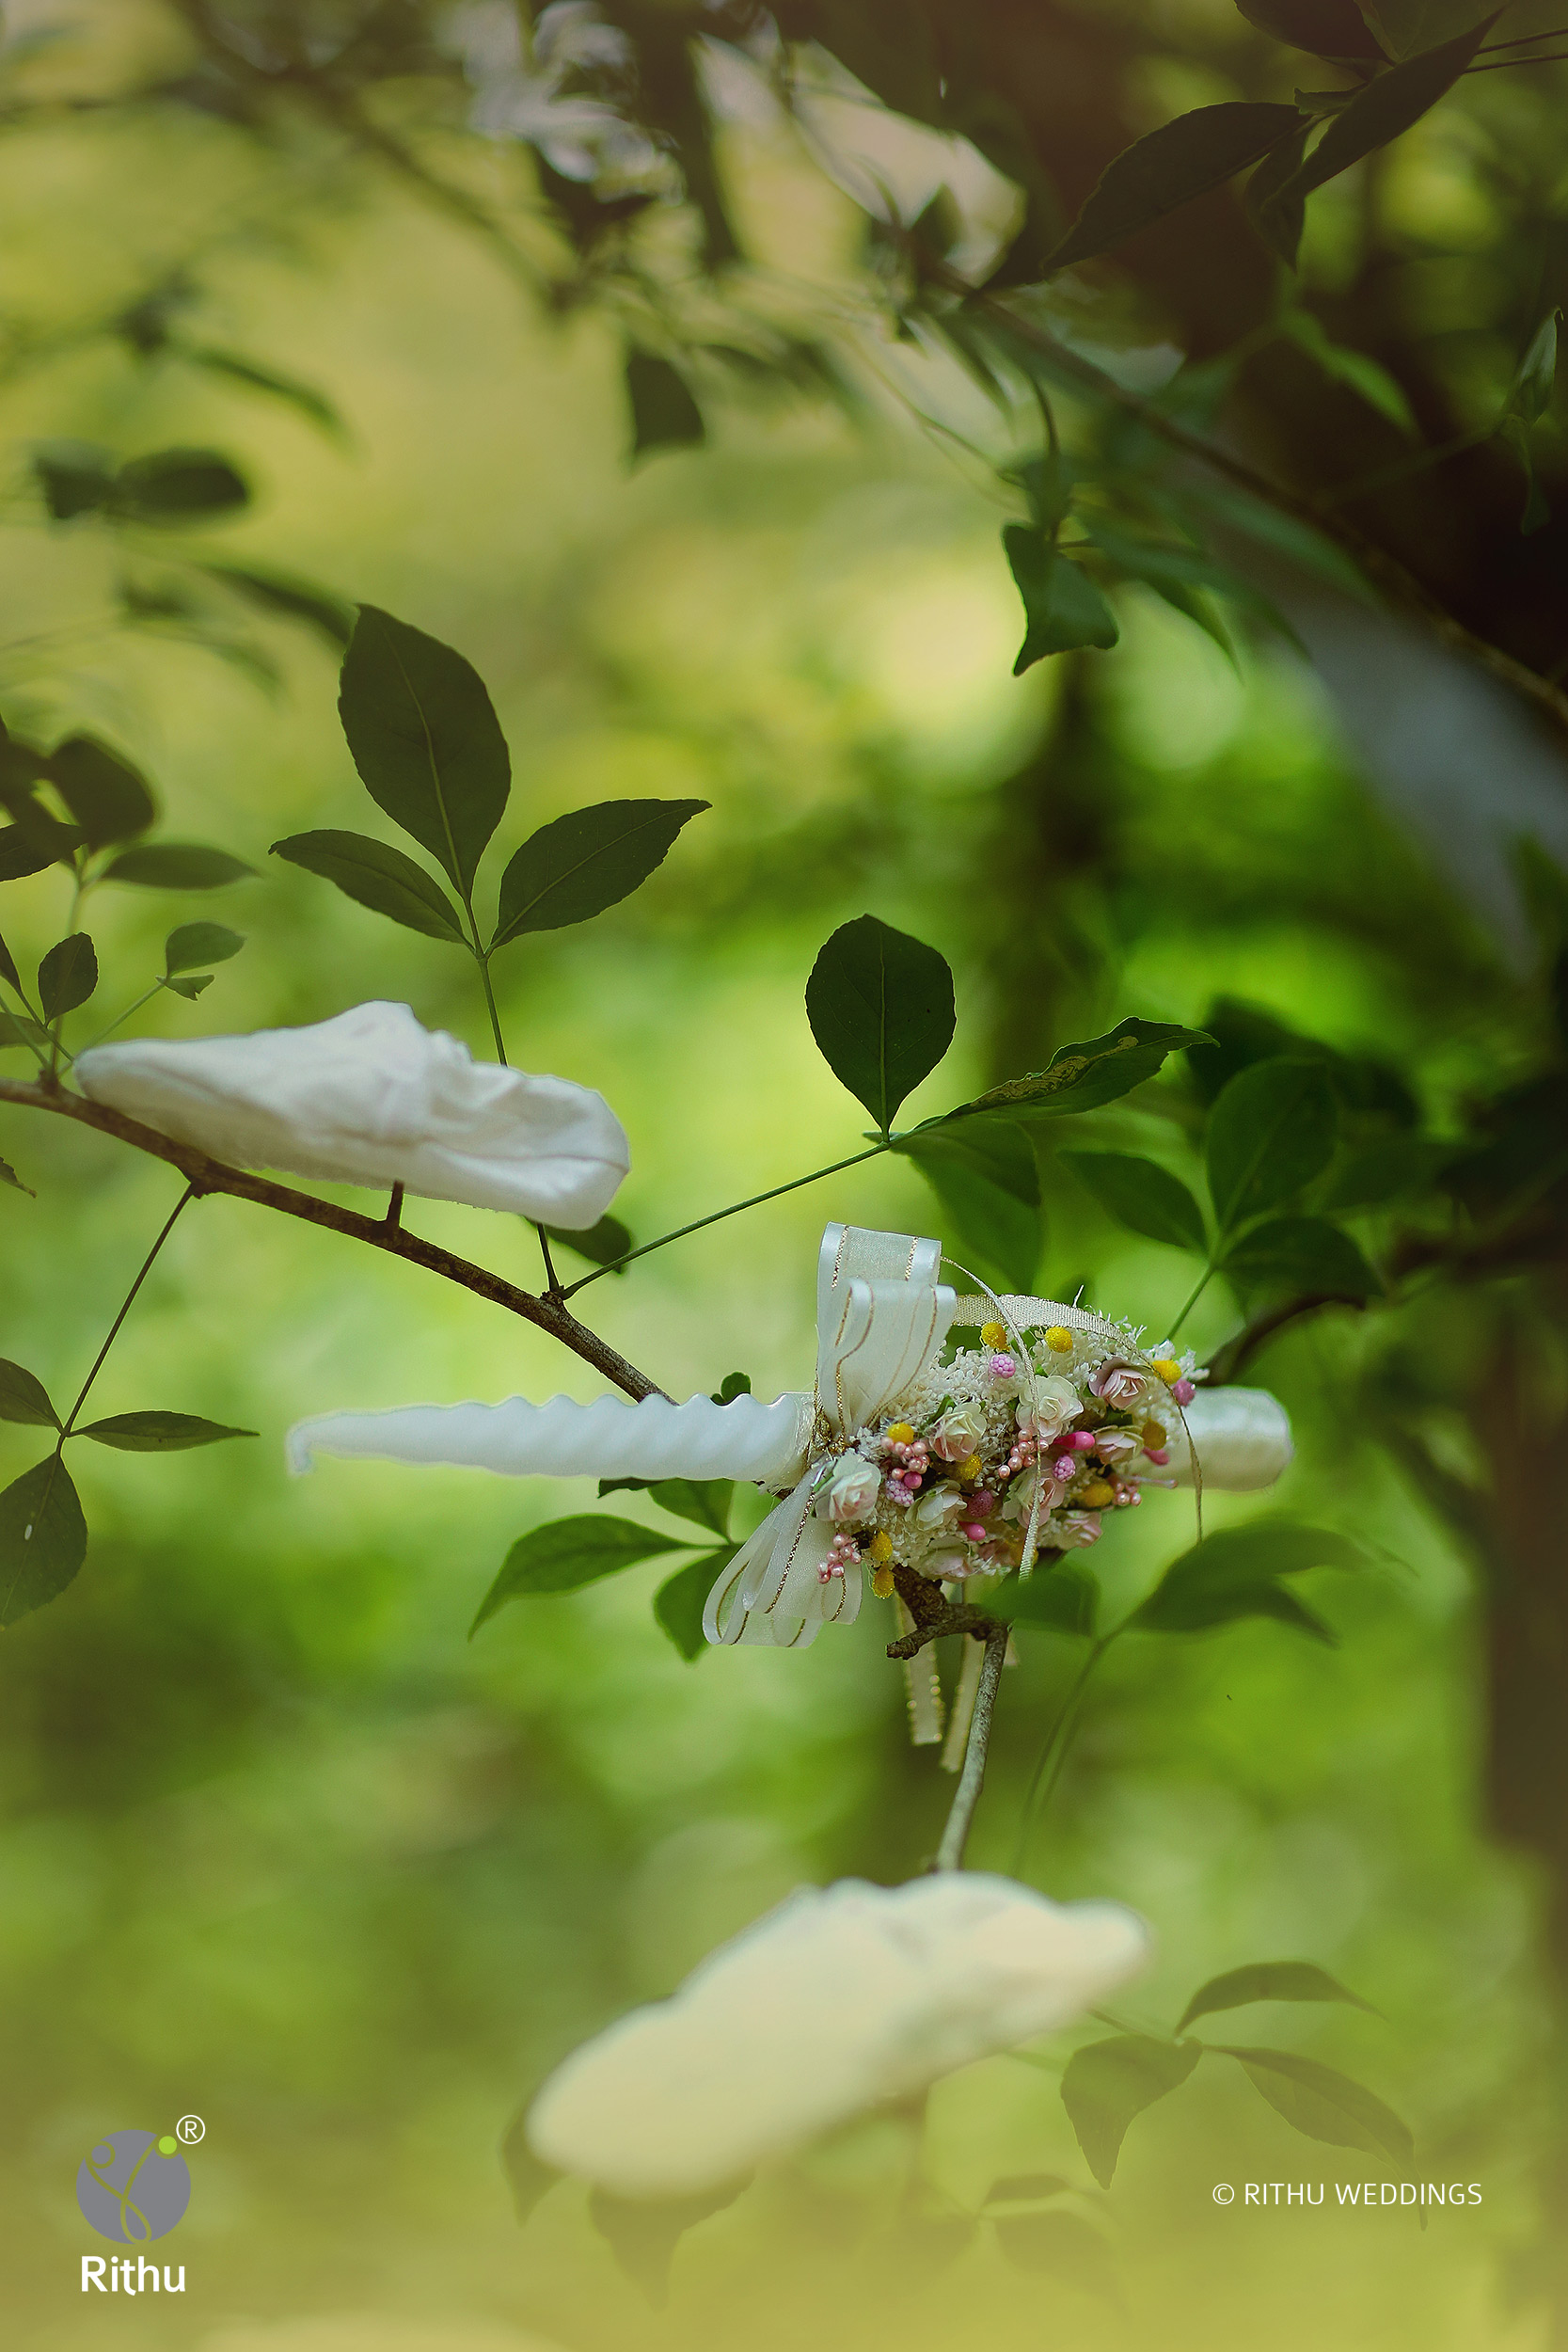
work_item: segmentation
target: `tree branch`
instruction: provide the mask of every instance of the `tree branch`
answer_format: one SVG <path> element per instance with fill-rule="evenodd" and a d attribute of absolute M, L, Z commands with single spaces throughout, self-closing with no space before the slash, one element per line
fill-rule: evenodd
<path fill-rule="evenodd" d="M 1218 1348 L 1208 1361 L 1209 1386 L 1215 1389 L 1234 1381 L 1248 1359 L 1294 1321 L 1335 1303 L 1364 1311 L 1366 1300 L 1349 1295 L 1330 1293 L 1308 1294 L 1263 1312 Z"/>
<path fill-rule="evenodd" d="M 657 1385 L 557 1302 L 535 1295 L 382 1217 L 372 1218 L 225 1164 L 105 1106 L 55 1087 L 0 1079 L 0 1102 L 52 1112 L 118 1139 L 167 1163 L 183 1174 L 196 1194 L 225 1194 L 353 1238 L 435 1274 L 523 1318 L 555 1338 L 633 1399 L 663 1393 Z"/>

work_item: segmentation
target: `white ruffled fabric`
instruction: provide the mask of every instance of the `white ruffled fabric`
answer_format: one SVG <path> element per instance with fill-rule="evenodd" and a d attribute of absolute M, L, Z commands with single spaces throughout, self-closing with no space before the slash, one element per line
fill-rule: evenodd
<path fill-rule="evenodd" d="M 949 1871 L 890 1889 L 853 1880 L 800 1892 L 706 1958 L 670 2000 L 635 2010 L 569 2057 L 542 2088 L 527 2121 L 529 2142 L 542 2160 L 627 2197 L 674 2196 L 720 2185 L 886 2101 L 914 2094 L 942 2074 L 1072 2022 L 1144 1966 L 1149 1933 L 1134 1913 L 1107 1901 L 1060 1905 L 1000 1875 Z"/>
<path fill-rule="evenodd" d="M 230 1037 L 126 1041 L 90 1048 L 76 1058 L 73 1073 L 87 1096 L 228 1163 L 386 1188 L 399 1183 L 415 1195 L 509 1212 L 568 1230 L 585 1230 L 604 1215 L 630 1167 L 626 1133 L 600 1093 L 570 1081 L 473 1060 L 467 1047 L 448 1033 L 426 1031 L 406 1005 L 372 1001 L 318 1025 Z"/>
<path fill-rule="evenodd" d="M 310 1470 L 316 1454 L 478 1468 L 507 1475 L 739 1479 L 771 1486 L 794 1483 L 802 1471 L 811 1419 L 811 1397 L 790 1392 L 769 1405 L 746 1394 L 721 1407 L 703 1396 L 677 1405 L 659 1395 L 634 1402 L 606 1395 L 585 1406 L 559 1394 L 542 1406 L 517 1397 L 494 1406 L 474 1403 L 323 1416 L 294 1425 L 286 1438 L 287 1465 L 295 1475 Z"/>

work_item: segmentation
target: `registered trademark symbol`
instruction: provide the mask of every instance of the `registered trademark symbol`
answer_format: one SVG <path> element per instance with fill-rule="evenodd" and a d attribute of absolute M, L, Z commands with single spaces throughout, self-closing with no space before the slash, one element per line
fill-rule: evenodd
<path fill-rule="evenodd" d="M 176 2128 L 178 2137 L 182 2144 L 193 2145 L 203 2139 L 205 2130 L 204 2121 L 198 2115 L 187 2114 L 179 2120 Z"/>

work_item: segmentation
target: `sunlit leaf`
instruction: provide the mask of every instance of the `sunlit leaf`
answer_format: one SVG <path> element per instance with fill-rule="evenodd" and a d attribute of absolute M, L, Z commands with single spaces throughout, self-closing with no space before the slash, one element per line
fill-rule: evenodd
<path fill-rule="evenodd" d="M 1073 1115 L 1099 1107 L 1122 1096 L 1157 1073 L 1168 1053 L 1211 1041 L 1206 1032 L 1129 1017 L 1105 1036 L 1058 1048 L 1045 1071 L 1003 1084 L 938 1119 L 923 1122 L 927 1128 L 997 1111 L 1010 1118 Z"/>
<path fill-rule="evenodd" d="M 940 1063 L 952 1041 L 956 1018 L 952 973 L 941 953 L 867 914 L 837 930 L 820 950 L 807 984 L 805 1001 L 814 1038 L 829 1065 L 885 1134 L 904 1099 Z"/>
<path fill-rule="evenodd" d="M 43 1386 L 33 1374 L 13 1360 L 0 1359 L 0 1421 L 59 1428 L 61 1423 Z"/>
<path fill-rule="evenodd" d="M 0 1492 L 0 1627 L 8 1626 L 56 1597 L 74 1579 L 86 1556 L 87 1533 L 77 1492 L 58 1454 L 52 1454 Z"/>
<path fill-rule="evenodd" d="M 1184 114 L 1152 131 L 1113 159 L 1085 201 L 1077 221 L 1045 262 L 1050 274 L 1107 251 L 1148 225 L 1227 182 L 1300 127 L 1300 111 L 1292 105 L 1248 102 L 1226 102 Z"/>
<path fill-rule="evenodd" d="M 89 848 L 94 850 L 135 836 L 153 823 L 157 812 L 151 793 L 141 775 L 130 764 L 88 736 L 76 736 L 60 744 L 49 757 L 49 773 Z"/>
<path fill-rule="evenodd" d="M 1187 1186 L 1170 1171 L 1139 1155 L 1064 1150 L 1058 1156 L 1115 1218 L 1132 1231 L 1152 1240 L 1202 1252 L 1208 1247 L 1202 1210 Z"/>
<path fill-rule="evenodd" d="M 1201 2016 L 1257 2002 L 1277 2000 L 1309 2003 L 1344 2003 L 1376 2015 L 1372 2007 L 1315 1963 L 1296 1961 L 1254 1963 L 1233 1969 L 1207 1981 L 1191 1998 L 1176 2031 L 1180 2036 Z"/>
<path fill-rule="evenodd" d="M 75 1434 L 117 1450 L 142 1453 L 164 1453 L 188 1450 L 236 1438 L 255 1438 L 259 1432 L 217 1423 L 199 1417 L 160 1410 L 145 1410 L 109 1417 L 80 1427 Z"/>
<path fill-rule="evenodd" d="M 150 888 L 197 891 L 215 890 L 255 876 L 256 869 L 226 851 L 197 844 L 160 842 L 136 846 L 121 852 L 104 870 L 103 879 Z"/>
<path fill-rule="evenodd" d="M 611 1517 L 583 1516 L 558 1520 L 529 1532 L 515 1544 L 473 1620 L 469 1638 L 507 1602 L 521 1597 L 567 1592 L 662 1553 L 689 1548 L 684 1541 Z"/>
<path fill-rule="evenodd" d="M 705 801 L 614 801 L 571 813 L 540 829 L 514 854 L 501 879 L 494 948 L 525 932 L 541 931 L 586 921 L 633 893 L 662 862 L 685 824 L 710 806 Z"/>
<path fill-rule="evenodd" d="M 1316 2140 L 1390 2157 L 1401 2166 L 1408 2166 L 1414 2157 L 1414 2140 L 1409 2128 L 1394 2111 L 1363 2086 L 1335 2069 L 1294 2053 L 1271 2049 L 1212 2045 L 1220 2054 L 1236 2058 L 1265 2101 L 1299 2132 Z"/>
<path fill-rule="evenodd" d="M 1079 565 L 1062 554 L 1038 532 L 1022 524 L 1009 524 L 1003 531 L 1004 548 L 1025 611 L 1025 637 L 1015 660 L 1014 675 L 1018 676 L 1038 660 L 1061 652 L 1084 648 L 1108 650 L 1118 642 L 1119 628 L 1115 614 L 1098 586 Z"/>
<path fill-rule="evenodd" d="M 89 1000 L 98 985 L 99 971 L 94 944 L 87 934 L 79 932 L 69 935 L 49 950 L 40 962 L 38 973 L 40 1002 L 45 1021 L 51 1023 Z"/>
<path fill-rule="evenodd" d="M 342 665 L 339 707 L 343 729 L 361 779 L 383 812 L 435 857 L 467 898 L 480 857 L 504 811 L 510 792 L 510 755 L 488 693 L 474 666 L 453 649 L 374 606 L 362 605 Z"/>
<path fill-rule="evenodd" d="M 460 946 L 467 945 L 458 913 L 437 882 L 400 850 L 348 831 L 326 829 L 283 838 L 271 844 L 271 852 L 328 881 L 358 903 L 424 935 Z"/>
<path fill-rule="evenodd" d="M 1123 2035 L 1088 2044 L 1073 2054 L 1064 2073 L 1061 2087 L 1063 2102 L 1081 2148 L 1099 2184 L 1110 2187 L 1127 2129 L 1137 2115 L 1184 2083 L 1202 2056 L 1201 2044 L 1167 2042 L 1144 2035 Z"/>

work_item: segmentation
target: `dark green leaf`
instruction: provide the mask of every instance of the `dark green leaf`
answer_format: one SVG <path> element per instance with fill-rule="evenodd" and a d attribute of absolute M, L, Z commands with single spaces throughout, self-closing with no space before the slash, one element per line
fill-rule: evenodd
<path fill-rule="evenodd" d="M 1372 2006 L 1353 1993 L 1317 1964 L 1296 1961 L 1250 1963 L 1209 1979 L 1192 1997 L 1176 2031 L 1180 2037 L 1201 2016 L 1260 2001 L 1276 2000 L 1313 2003 L 1345 2003 L 1376 2015 Z"/>
<path fill-rule="evenodd" d="M 327 398 L 307 384 L 238 355 L 217 348 L 182 345 L 180 357 L 201 369 L 288 404 L 334 437 L 341 437 L 343 430 L 341 418 Z"/>
<path fill-rule="evenodd" d="M 250 492 L 245 479 L 228 460 L 214 452 L 193 449 L 169 449 L 133 460 L 119 469 L 113 485 L 108 509 L 118 516 L 134 522 L 175 526 L 233 512 L 248 503 Z"/>
<path fill-rule="evenodd" d="M 1357 0 L 1371 30 L 1393 58 L 1407 58 L 1431 50 L 1438 43 L 1479 24 L 1484 32 L 1498 11 L 1486 6 L 1486 0 Z"/>
<path fill-rule="evenodd" d="M 703 415 L 683 378 L 667 360 L 635 349 L 626 355 L 625 379 L 633 432 L 632 461 L 659 449 L 702 444 L 706 437 Z"/>
<path fill-rule="evenodd" d="M 188 1450 L 236 1438 L 254 1438 L 259 1432 L 217 1423 L 198 1417 L 159 1410 L 146 1410 L 113 1416 L 81 1427 L 75 1434 L 117 1450 L 144 1453 L 165 1453 Z"/>
<path fill-rule="evenodd" d="M 515 853 L 504 870 L 493 948 L 520 935 L 584 922 L 631 894 L 660 865 L 686 822 L 710 806 L 705 801 L 614 801 L 571 813 L 538 830 Z"/>
<path fill-rule="evenodd" d="M 58 1455 L 51 1455 L 0 1492 L 0 1627 L 7 1627 L 57 1597 L 75 1577 L 86 1556 L 87 1534 L 76 1490 Z"/>
<path fill-rule="evenodd" d="M 469 1637 L 505 1604 L 514 1598 L 567 1592 L 658 1554 L 689 1548 L 682 1541 L 615 1518 L 587 1516 L 565 1518 L 531 1531 L 515 1544 L 473 1620 Z"/>
<path fill-rule="evenodd" d="M 903 1100 L 939 1064 L 952 1041 L 956 1017 L 952 973 L 939 952 L 868 914 L 838 929 L 820 950 L 806 987 L 805 1001 L 814 1038 L 829 1065 L 886 1135 Z"/>
<path fill-rule="evenodd" d="M 1018 478 L 1028 500 L 1032 522 L 1041 533 L 1052 540 L 1072 506 L 1072 476 L 1068 461 L 1059 450 L 1049 450 L 1040 456 L 1027 460 L 1019 468 Z"/>
<path fill-rule="evenodd" d="M 657 2302 L 664 2300 L 673 2251 L 682 2233 L 734 2202 L 748 2185 L 748 2180 L 683 2197 L 659 2199 L 624 2199 L 598 2185 L 591 2189 L 588 2211 L 594 2226 L 610 2244 L 621 2269 Z"/>
<path fill-rule="evenodd" d="M 504 811 L 510 792 L 510 756 L 487 691 L 473 665 L 448 645 L 373 606 L 363 605 L 342 664 L 339 707 L 344 732 L 362 782 L 381 809 L 433 855 L 467 899 L 480 857 Z"/>
<path fill-rule="evenodd" d="M 308 625 L 337 649 L 345 648 L 353 632 L 354 609 L 326 591 L 306 582 L 247 567 L 207 563 L 198 568 L 264 612 Z"/>
<path fill-rule="evenodd" d="M 1148 1158 L 1123 1153 L 1065 1151 L 1058 1155 L 1113 1216 L 1132 1231 L 1158 1242 L 1205 1252 L 1207 1241 L 1201 1208 L 1188 1188 L 1173 1174 Z"/>
<path fill-rule="evenodd" d="M 1042 1561 L 1027 1578 L 1009 1577 L 986 1604 L 990 1613 L 1017 1624 L 1037 1627 L 1069 1635 L 1093 1638 L 1099 1596 L 1094 1577 L 1079 1565 Z"/>
<path fill-rule="evenodd" d="M 1009 1117 L 1066 1116 L 1094 1109 L 1120 1097 L 1157 1073 L 1168 1053 L 1209 1041 L 1206 1032 L 1130 1017 L 1102 1037 L 1060 1047 L 1045 1071 L 1006 1082 L 936 1120 L 923 1122 L 927 1128 L 997 1110 Z"/>
<path fill-rule="evenodd" d="M 1336 1639 L 1327 1627 L 1291 1596 L 1278 1580 L 1320 1566 L 1352 1568 L 1364 1564 L 1364 1555 L 1350 1539 L 1337 1533 L 1276 1521 L 1260 1521 L 1210 1534 L 1180 1557 L 1128 1622 L 1130 1628 L 1161 1632 L 1196 1632 L 1250 1616 L 1272 1617 L 1333 1646 Z"/>
<path fill-rule="evenodd" d="M 752 1393 L 752 1385 L 749 1374 L 733 1372 L 723 1375 L 719 1391 L 713 1393 L 712 1401 L 721 1405 L 726 1405 L 734 1401 L 739 1395 Z"/>
<path fill-rule="evenodd" d="M 114 487 L 114 461 L 108 453 L 85 442 L 59 441 L 42 444 L 33 454 L 32 469 L 52 520 L 68 521 L 83 514 L 103 512 L 110 502 Z"/>
<path fill-rule="evenodd" d="M 677 1571 L 657 1589 L 653 1603 L 656 1619 L 687 1662 L 695 1662 L 708 1647 L 702 1621 L 707 1597 L 718 1579 L 735 1557 L 735 1548 L 729 1545 L 703 1555 Z"/>
<path fill-rule="evenodd" d="M 983 2209 L 999 2203 L 1022 2201 L 1030 2200 L 1042 2201 L 1065 2193 L 1074 2193 L 1074 2184 L 1064 2176 L 1044 2172 L 1002 2177 L 993 2184 L 983 2201 Z"/>
<path fill-rule="evenodd" d="M 1020 675 L 1037 660 L 1061 652 L 1088 647 L 1107 651 L 1118 642 L 1119 630 L 1116 616 L 1098 586 L 1079 565 L 1059 552 L 1045 537 L 1026 525 L 1010 524 L 1004 527 L 1004 548 L 1025 611 L 1025 636 L 1015 660 L 1013 675 Z"/>
<path fill-rule="evenodd" d="M 651 1482 L 647 1489 L 654 1501 L 663 1509 L 727 1539 L 729 1530 L 729 1518 L 735 1482 L 726 1479 L 697 1481 L 677 1478 Z"/>
<path fill-rule="evenodd" d="M 968 1127 L 921 1129 L 899 1140 L 898 1150 L 915 1162 L 943 1206 L 954 1263 L 969 1263 L 985 1280 L 998 1279 L 1005 1290 L 1028 1294 L 1036 1278 L 1043 1239 L 1037 1164 L 1029 1136 L 1015 1123 L 999 1118 L 974 1121 Z"/>
<path fill-rule="evenodd" d="M 0 1051 L 24 1046 L 31 1046 L 48 1049 L 53 1042 L 47 1031 L 24 1015 L 15 1015 L 0 1010 Z"/>
<path fill-rule="evenodd" d="M 1508 413 L 1527 425 L 1538 422 L 1546 413 L 1553 399 L 1558 357 L 1560 310 L 1554 310 L 1539 326 L 1520 363 L 1507 403 Z"/>
<path fill-rule="evenodd" d="M 1240 1295 L 1250 1301 L 1268 1295 L 1321 1296 L 1360 1303 L 1380 1295 L 1384 1285 L 1353 1238 L 1327 1219 L 1312 1216 L 1287 1216 L 1264 1220 L 1231 1245 L 1220 1264 Z"/>
<path fill-rule="evenodd" d="M 1419 430 L 1405 391 L 1386 368 L 1363 352 L 1333 342 L 1316 314 L 1298 309 L 1285 312 L 1279 322 L 1280 328 L 1333 379 L 1352 390 L 1401 432 L 1413 438 Z"/>
<path fill-rule="evenodd" d="M 612 1216 L 605 1216 L 591 1227 L 579 1231 L 546 1226 L 546 1231 L 551 1241 L 567 1246 L 594 1265 L 611 1265 L 618 1276 L 626 1270 L 612 1264 L 634 1248 L 633 1236 L 625 1225 Z"/>
<path fill-rule="evenodd" d="M 1212 617 L 1198 602 L 1196 592 L 1205 590 L 1221 595 L 1261 618 L 1281 634 L 1299 644 L 1293 629 L 1275 605 L 1236 572 L 1195 548 L 1165 541 L 1135 538 L 1095 518 L 1085 525 L 1101 551 L 1126 575 L 1148 585 L 1213 636 L 1216 632 Z M 1228 656 L 1230 646 L 1221 632 L 1217 639 Z"/>
<path fill-rule="evenodd" d="M 98 986 L 98 965 L 93 942 L 86 932 L 71 933 L 49 950 L 39 966 L 38 980 L 40 1007 L 47 1024 L 87 1003 Z"/>
<path fill-rule="evenodd" d="M 1236 0 L 1241 13 L 1251 23 L 1276 39 L 1308 54 L 1336 62 L 1383 62 L 1383 54 L 1354 0 Z"/>
<path fill-rule="evenodd" d="M 162 842 L 136 846 L 120 853 L 105 870 L 103 879 L 150 888 L 198 891 L 214 890 L 254 876 L 256 869 L 227 852 L 198 844 Z"/>
<path fill-rule="evenodd" d="M 1364 85 L 1330 120 L 1319 144 L 1271 199 L 1267 211 L 1284 211 L 1369 154 L 1398 137 L 1441 99 L 1470 64 L 1494 16 L 1390 68 Z"/>
<path fill-rule="evenodd" d="M 1336 1146 L 1337 1116 L 1334 1096 L 1322 1062 L 1281 1057 L 1251 1065 L 1230 1081 L 1214 1103 L 1206 1131 L 1205 1152 L 1210 1190 L 1222 1233 L 1290 1200 L 1326 1167 Z"/>
<path fill-rule="evenodd" d="M 1534 452 L 1527 427 L 1516 417 L 1504 420 L 1500 429 L 1500 436 L 1518 458 L 1526 479 L 1526 499 L 1519 524 L 1521 535 L 1532 535 L 1551 520 L 1551 510 L 1541 485 L 1535 463 Z"/>
<path fill-rule="evenodd" d="M 1401 2166 L 1408 2166 L 1414 2157 L 1414 2142 L 1409 2128 L 1385 2103 L 1351 2078 L 1320 2062 L 1286 2051 L 1213 2045 L 1220 2053 L 1237 2058 L 1262 2097 L 1300 2133 L 1320 2141 L 1388 2156 Z"/>
<path fill-rule="evenodd" d="M 1125 2035 L 1089 2044 L 1073 2053 L 1062 2076 L 1062 2098 L 1081 2148 L 1099 2184 L 1107 2189 L 1112 2183 L 1124 2137 L 1136 2115 L 1186 2082 L 1202 2053 L 1199 2043 L 1177 2044 L 1140 2035 Z"/>
<path fill-rule="evenodd" d="M 21 994 L 21 981 L 18 968 L 3 938 L 0 938 L 0 977 L 7 980 L 13 990 Z"/>
<path fill-rule="evenodd" d="M 287 837 L 271 844 L 272 853 L 328 880 L 356 902 L 422 934 L 459 946 L 467 946 L 459 914 L 438 883 L 398 849 L 351 832 L 330 829 Z"/>
<path fill-rule="evenodd" d="M 42 1384 L 28 1370 L 9 1359 L 0 1359 L 0 1421 L 59 1428 L 61 1423 Z"/>
<path fill-rule="evenodd" d="M 1323 1210 L 1344 1212 L 1377 1207 L 1430 1187 L 1441 1168 L 1454 1154 L 1454 1146 L 1418 1136 L 1398 1134 L 1342 1151 L 1329 1171 L 1317 1201 Z"/>
<path fill-rule="evenodd" d="M 154 820 L 157 809 L 144 779 L 134 768 L 89 736 L 76 736 L 60 744 L 49 758 L 49 774 L 91 850 L 130 838 L 147 829 Z"/>
<path fill-rule="evenodd" d="M 37 806 L 28 809 L 17 821 L 0 830 L 0 881 L 18 879 L 36 873 L 55 863 L 70 865 L 82 837 L 77 826 L 62 824 Z"/>
<path fill-rule="evenodd" d="M 210 974 L 167 977 L 161 984 L 185 1000 L 194 1002 L 213 982 L 215 975 Z"/>
<path fill-rule="evenodd" d="M 1045 262 L 1051 274 L 1109 250 L 1148 225 L 1226 183 L 1299 128 L 1300 113 L 1295 106 L 1250 102 L 1228 102 L 1196 109 L 1161 126 L 1115 157 L 1087 199 L 1077 221 Z"/>
<path fill-rule="evenodd" d="M 25 1184 L 8 1162 L 0 1158 L 0 1184 L 23 1192 L 32 1198 L 37 1198 L 35 1189 Z"/>
<path fill-rule="evenodd" d="M 236 955 L 245 944 L 244 936 L 217 924 L 198 922 L 178 927 L 166 940 L 166 975 L 192 970 L 201 965 L 225 961 Z"/>
<path fill-rule="evenodd" d="M 1014 2267 L 1032 2274 L 1048 2276 L 1084 2293 L 1116 2301 L 1119 2292 L 1111 2249 L 1102 2233 L 1078 2215 L 1064 2210 L 1003 2217 L 995 2224 L 998 2246 L 1003 2255 Z"/>
<path fill-rule="evenodd" d="M 1307 571 L 1370 605 L 1376 596 L 1359 567 L 1341 548 L 1300 518 L 1275 508 L 1220 481 L 1200 480 L 1196 469 L 1193 477 L 1182 482 L 1172 501 L 1179 513 L 1189 513 L 1206 524 L 1217 523 L 1288 559 Z"/>
<path fill-rule="evenodd" d="M 1300 131 L 1269 152 L 1249 178 L 1243 197 L 1243 211 L 1257 232 L 1282 263 L 1293 272 L 1297 267 L 1306 217 L 1306 196 L 1295 185 L 1315 127 L 1311 119 L 1304 119 Z M 1369 591 L 1358 576 L 1358 591 L 1365 599 Z"/>

